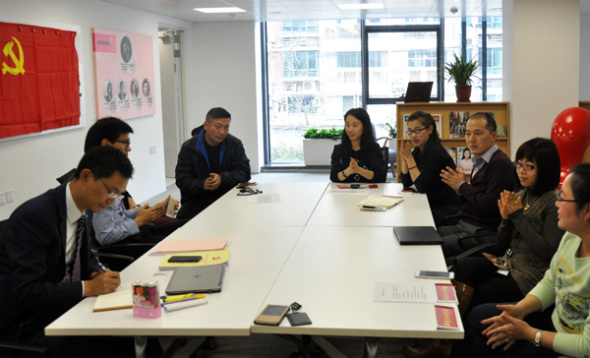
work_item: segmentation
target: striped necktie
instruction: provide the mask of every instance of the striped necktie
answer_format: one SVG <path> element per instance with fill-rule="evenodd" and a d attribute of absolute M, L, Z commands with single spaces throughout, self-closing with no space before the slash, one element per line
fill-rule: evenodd
<path fill-rule="evenodd" d="M 83 215 L 77 222 L 76 236 L 76 240 L 73 265 L 71 277 L 71 282 L 81 281 L 81 259 L 80 255 L 81 251 L 82 241 L 85 235 L 85 225 L 86 217 Z"/>

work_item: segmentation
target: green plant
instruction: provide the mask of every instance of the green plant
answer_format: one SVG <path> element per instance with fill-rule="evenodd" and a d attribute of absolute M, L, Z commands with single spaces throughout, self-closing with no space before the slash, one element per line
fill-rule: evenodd
<path fill-rule="evenodd" d="M 393 126 L 389 123 L 385 123 L 389 130 L 390 137 L 395 139 L 397 136 L 397 130 L 395 126 Z"/>
<path fill-rule="evenodd" d="M 304 138 L 309 139 L 334 139 L 332 140 L 340 139 L 342 135 L 343 129 L 337 129 L 333 128 L 328 130 L 326 129 L 319 130 L 313 127 L 309 129 L 304 133 Z"/>
<path fill-rule="evenodd" d="M 462 57 L 457 56 L 457 54 L 454 54 L 454 60 L 446 63 L 445 66 L 445 71 L 449 77 L 449 81 L 454 80 L 457 86 L 468 86 L 472 85 L 472 77 L 474 77 L 477 72 L 478 67 L 478 63 L 476 59 L 472 59 L 467 61 Z"/>

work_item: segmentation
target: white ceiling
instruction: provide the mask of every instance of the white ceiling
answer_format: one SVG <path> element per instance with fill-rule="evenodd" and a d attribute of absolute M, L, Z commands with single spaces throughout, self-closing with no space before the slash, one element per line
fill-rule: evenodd
<path fill-rule="evenodd" d="M 420 17 L 501 16 L 502 0 L 102 0 L 111 3 L 194 22 L 219 21 L 261 21 L 310 20 L 350 19 L 365 18 L 397 18 Z M 233 14 L 205 14 L 192 10 L 196 7 L 229 7 L 234 6 L 247 11 L 243 13 Z M 340 10 L 337 5 L 345 3 L 383 3 L 384 8 L 380 10 Z M 590 0 L 580 0 L 582 15 L 590 15 Z M 454 6 L 458 9 L 457 14 L 450 11 Z"/>
<path fill-rule="evenodd" d="M 102 0 L 115 4 L 177 18 L 194 22 L 219 21 L 256 21 L 317 20 L 371 18 L 441 17 L 478 16 L 501 16 L 502 0 Z M 235 14 L 205 14 L 192 10 L 196 7 L 229 7 L 231 6 L 242 8 L 247 12 Z M 345 3 L 383 3 L 385 9 L 377 10 L 340 10 L 337 5 Z M 582 15 L 590 15 L 590 0 L 580 0 Z M 454 6 L 458 9 L 457 13 L 450 12 Z"/>

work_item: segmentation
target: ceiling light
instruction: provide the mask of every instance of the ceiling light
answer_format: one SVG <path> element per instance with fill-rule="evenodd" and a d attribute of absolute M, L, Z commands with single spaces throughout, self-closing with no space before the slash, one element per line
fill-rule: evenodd
<path fill-rule="evenodd" d="M 383 3 L 362 3 L 358 4 L 339 4 L 337 5 L 340 9 L 345 10 L 357 10 L 378 9 L 383 9 L 384 7 Z"/>
<path fill-rule="evenodd" d="M 237 13 L 246 12 L 246 11 L 240 8 L 236 7 L 221 7 L 217 8 L 194 8 L 194 10 L 199 12 L 206 13 Z"/>

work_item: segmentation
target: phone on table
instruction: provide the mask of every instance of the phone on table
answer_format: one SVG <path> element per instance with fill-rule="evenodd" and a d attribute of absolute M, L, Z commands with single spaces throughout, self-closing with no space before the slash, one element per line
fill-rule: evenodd
<path fill-rule="evenodd" d="M 438 271 L 419 270 L 415 272 L 415 277 L 420 278 L 441 279 L 454 279 L 454 272 Z"/>
<path fill-rule="evenodd" d="M 279 325 L 285 316 L 289 311 L 290 307 L 282 305 L 267 305 L 260 315 L 258 316 L 254 322 L 255 324 L 268 325 L 275 325 L 275 326 Z"/>
<path fill-rule="evenodd" d="M 170 263 L 195 263 L 199 262 L 202 258 L 202 256 L 173 256 L 168 259 L 169 264 Z"/>
<path fill-rule="evenodd" d="M 360 184 L 350 184 L 350 188 L 353 189 L 358 189 L 360 188 Z"/>

